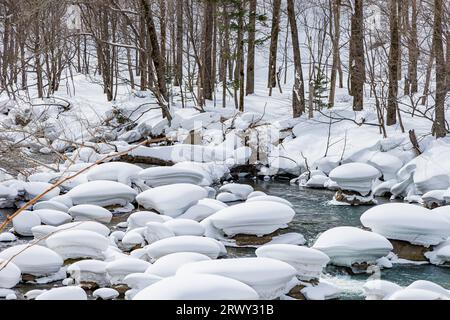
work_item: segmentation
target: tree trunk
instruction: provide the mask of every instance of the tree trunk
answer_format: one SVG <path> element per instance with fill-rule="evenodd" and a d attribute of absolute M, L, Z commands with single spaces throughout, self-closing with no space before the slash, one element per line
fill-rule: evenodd
<path fill-rule="evenodd" d="M 350 74 L 351 82 L 350 84 L 351 88 L 350 90 L 353 97 L 353 111 L 359 111 L 363 110 L 364 97 L 365 69 L 364 44 L 364 37 L 363 30 L 364 26 L 363 21 L 363 0 L 355 0 L 354 5 L 354 13 L 351 19 L 350 67 Z"/>
<path fill-rule="evenodd" d="M 398 70 L 399 42 L 399 36 L 398 13 L 398 9 L 397 0 L 390 0 L 390 34 L 391 42 L 389 58 L 389 89 L 388 102 L 387 119 L 386 123 L 388 127 L 397 123 L 397 113 L 398 103 L 397 99 L 398 95 Z"/>
<path fill-rule="evenodd" d="M 181 86 L 183 81 L 183 35 L 184 31 L 183 20 L 183 4 L 184 0 L 176 0 L 176 30 L 177 28 L 176 35 L 176 67 L 175 86 Z"/>
<path fill-rule="evenodd" d="M 255 90 L 255 50 L 256 34 L 256 30 L 257 0 L 250 0 L 249 22 L 248 31 L 248 46 L 247 69 L 246 95 L 254 94 Z"/>
<path fill-rule="evenodd" d="M 339 58 L 340 40 L 340 12 L 341 0 L 330 0 L 331 4 L 331 9 L 332 13 L 329 18 L 334 26 L 334 31 L 332 36 L 333 54 L 332 71 L 331 69 L 330 85 L 329 106 L 332 107 L 334 106 L 336 89 L 336 83 L 340 57 Z"/>
<path fill-rule="evenodd" d="M 203 18 L 204 20 L 203 37 L 202 35 L 203 40 L 202 61 L 201 66 L 203 77 L 202 76 L 203 81 L 202 85 L 204 98 L 208 100 L 213 100 L 212 68 L 212 55 L 213 43 L 212 45 L 213 37 L 213 3 L 208 0 L 204 0 L 204 14 Z"/>
<path fill-rule="evenodd" d="M 279 25 L 281 6 L 281 0 L 274 0 L 273 3 L 272 30 L 271 28 L 271 38 L 269 62 L 268 86 L 270 89 L 270 95 L 272 91 L 272 88 L 276 87 L 277 83 L 276 77 L 277 67 L 277 61 L 278 39 L 280 29 Z"/>

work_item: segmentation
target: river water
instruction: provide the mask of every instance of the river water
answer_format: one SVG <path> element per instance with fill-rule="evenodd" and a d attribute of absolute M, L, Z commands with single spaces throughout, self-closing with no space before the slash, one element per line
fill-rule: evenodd
<path fill-rule="evenodd" d="M 340 206 L 330 205 L 329 201 L 333 198 L 334 193 L 330 191 L 310 189 L 305 189 L 295 185 L 290 185 L 288 181 L 260 181 L 247 180 L 239 182 L 250 184 L 257 190 L 265 192 L 270 195 L 281 197 L 291 202 L 294 206 L 296 215 L 288 230 L 290 232 L 298 232 L 304 235 L 308 246 L 312 245 L 320 233 L 337 226 L 352 226 L 361 227 L 360 216 L 370 207 L 364 206 Z M 379 278 L 392 281 L 402 286 L 406 286 L 417 280 L 430 280 L 450 290 L 450 268 L 437 267 L 432 265 L 394 265 L 393 269 L 383 269 Z M 328 281 L 340 287 L 343 291 L 340 299 L 363 299 L 362 292 L 362 286 L 371 275 L 349 275 L 344 269 L 328 266 L 323 277 Z M 22 284 L 15 289 L 20 299 L 27 290 L 40 288 L 47 289 L 56 286 L 61 286 L 61 281 L 46 285 Z M 235 257 L 254 256 L 254 249 L 246 248 L 229 248 L 229 257 Z M 114 217 L 110 227 L 121 221 L 125 221 L 130 214 Z M 0 250 L 7 248 L 8 244 L 0 244 Z M 379 203 L 387 202 L 387 199 L 378 199 Z M 27 239 L 20 239 L 19 243 L 24 243 Z M 0 221 L 5 218 L 1 216 Z"/>

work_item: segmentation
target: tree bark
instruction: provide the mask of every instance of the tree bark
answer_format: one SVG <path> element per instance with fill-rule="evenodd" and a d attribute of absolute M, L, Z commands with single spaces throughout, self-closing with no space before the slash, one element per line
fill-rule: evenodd
<path fill-rule="evenodd" d="M 248 33 L 248 41 L 247 74 L 246 91 L 246 95 L 254 94 L 255 90 L 255 62 L 256 30 L 257 0 L 250 0 L 249 20 Z"/>
<path fill-rule="evenodd" d="M 351 19 L 351 33 L 350 56 L 350 66 L 351 90 L 350 90 L 353 97 L 353 111 L 359 111 L 363 110 L 364 96 L 365 70 L 364 44 L 363 5 L 363 0 L 355 0 L 354 5 L 354 12 Z"/>
<path fill-rule="evenodd" d="M 399 36 L 398 13 L 398 9 L 397 0 L 390 0 L 390 32 L 391 44 L 389 58 L 389 86 L 388 103 L 387 118 L 386 123 L 388 127 L 397 123 L 398 93 L 398 67 L 399 45 Z"/>
<path fill-rule="evenodd" d="M 270 95 L 272 91 L 272 88 L 276 87 L 277 83 L 276 77 L 277 67 L 277 60 L 278 40 L 280 28 L 279 25 L 281 6 L 281 0 L 273 0 L 273 14 L 272 19 L 271 38 L 269 62 L 268 86 L 271 90 L 270 91 Z"/>

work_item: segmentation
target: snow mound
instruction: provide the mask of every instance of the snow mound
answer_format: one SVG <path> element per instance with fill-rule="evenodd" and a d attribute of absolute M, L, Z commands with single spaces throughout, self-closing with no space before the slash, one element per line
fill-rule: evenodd
<path fill-rule="evenodd" d="M 251 194 L 254 190 L 252 186 L 244 184 L 231 183 L 223 186 L 218 190 L 221 192 L 226 192 L 230 193 L 234 195 L 240 200 L 246 200 L 249 194 Z"/>
<path fill-rule="evenodd" d="M 214 199 L 201 199 L 194 205 L 188 209 L 185 213 L 178 217 L 180 219 L 189 219 L 194 220 L 200 222 L 215 213 L 229 206 L 224 203 Z"/>
<path fill-rule="evenodd" d="M 246 203 L 247 202 L 265 201 L 272 202 L 277 202 L 288 205 L 289 206 L 292 208 L 293 208 L 293 206 L 291 202 L 280 197 L 275 196 L 271 196 L 265 195 L 267 196 L 258 196 L 247 199 Z"/>
<path fill-rule="evenodd" d="M 64 212 L 48 209 L 40 209 L 42 210 L 38 210 L 32 211 L 40 217 L 42 223 L 46 225 L 55 226 L 59 226 L 68 223 L 72 220 L 72 216 Z"/>
<path fill-rule="evenodd" d="M 297 276 L 299 279 L 308 281 L 314 279 L 319 279 L 323 269 L 328 263 L 330 259 L 327 255 L 320 251 L 315 249 L 304 247 L 287 244 L 273 244 L 271 245 L 265 245 L 257 249 L 255 253 L 259 257 L 263 257 L 275 259 L 286 262 L 292 266 L 297 270 Z"/>
<path fill-rule="evenodd" d="M 78 205 L 69 209 L 68 213 L 73 217 L 75 221 L 84 221 L 89 220 L 97 221 L 103 223 L 111 223 L 112 215 L 110 211 L 102 207 L 94 205 Z"/>
<path fill-rule="evenodd" d="M 136 199 L 138 203 L 147 209 L 154 209 L 162 214 L 174 217 L 180 216 L 182 214 L 190 207 L 198 201 L 207 197 L 208 193 L 204 188 L 191 184 L 171 184 L 173 185 L 161 186 L 145 191 L 137 196 Z"/>
<path fill-rule="evenodd" d="M 9 289 L 15 287 L 21 280 L 21 270 L 12 262 L 8 262 L 8 260 L 0 259 L 0 288 L 7 289 Z"/>
<path fill-rule="evenodd" d="M 131 186 L 131 183 L 137 178 L 140 171 L 142 171 L 142 168 L 136 165 L 128 163 L 120 162 L 110 162 L 101 164 L 89 170 L 86 176 L 88 181 L 105 180 L 119 182 Z"/>
<path fill-rule="evenodd" d="M 85 283 L 96 283 L 99 287 L 105 286 L 110 283 L 106 278 L 106 267 L 107 263 L 103 261 L 97 260 L 82 260 L 72 264 L 67 268 L 67 272 L 73 280 L 74 279 L 76 284 Z"/>
<path fill-rule="evenodd" d="M 363 286 L 363 290 L 366 300 L 382 300 L 387 297 L 400 290 L 402 290 L 402 287 L 392 282 L 384 280 L 372 280 L 366 282 Z"/>
<path fill-rule="evenodd" d="M 378 259 L 387 255 L 393 248 L 391 243 L 385 238 L 379 234 L 352 227 L 337 227 L 328 230 L 321 234 L 313 246 L 313 248 L 322 251 L 330 257 L 331 263 L 340 266 L 345 266 L 350 267 L 356 263 L 360 263 L 375 264 Z"/>
<path fill-rule="evenodd" d="M 193 236 L 180 236 L 178 237 L 173 237 L 160 240 L 153 243 L 147 246 L 147 253 L 149 257 L 156 259 L 172 253 L 183 252 L 191 252 L 203 254 L 213 259 L 215 259 L 226 254 L 226 248 L 217 240 L 205 237 Z"/>
<path fill-rule="evenodd" d="M 146 288 L 138 293 L 132 300 L 258 300 L 259 297 L 256 291 L 247 285 L 234 279 L 216 275 L 204 274 L 190 275 L 187 277 L 183 275 L 177 275 L 173 277 L 166 278 Z"/>
<path fill-rule="evenodd" d="M 447 191 L 448 190 L 433 190 L 424 194 L 421 199 L 427 207 L 441 206 L 445 204 L 445 195 Z"/>
<path fill-rule="evenodd" d="M 69 223 L 59 226 L 55 229 L 54 228 L 55 231 L 76 230 L 85 230 L 94 232 L 105 237 L 107 237 L 110 233 L 110 231 L 108 227 L 98 222 L 94 221 L 79 221 L 77 222 L 73 222 Z"/>
<path fill-rule="evenodd" d="M 18 215 L 14 218 L 13 219 L 13 225 L 14 231 L 18 234 L 22 236 L 31 236 L 33 235 L 32 230 L 33 227 L 42 225 L 41 224 L 41 218 L 36 213 L 29 211 L 24 211 Z"/>
<path fill-rule="evenodd" d="M 212 228 L 219 230 L 230 237 L 239 234 L 244 234 L 261 236 L 270 234 L 281 228 L 286 228 L 287 224 L 291 222 L 296 212 L 287 205 L 282 203 L 269 201 L 255 201 L 238 204 L 221 210 L 201 222 L 207 228 L 207 234 L 211 231 L 214 235 L 214 230 L 209 230 Z"/>
<path fill-rule="evenodd" d="M 380 175 L 380 173 L 377 169 L 370 165 L 363 163 L 349 163 L 338 167 L 332 170 L 329 175 L 330 179 L 336 182 L 342 190 L 354 191 L 358 192 L 363 195 L 366 195 L 370 193 L 374 182 Z"/>
<path fill-rule="evenodd" d="M 437 293 L 432 291 L 420 289 L 403 289 L 398 291 L 393 293 L 393 294 L 386 298 L 386 300 L 409 300 L 407 301 L 414 300 L 448 300 L 448 298 Z"/>
<path fill-rule="evenodd" d="M 151 244 L 160 240 L 168 238 L 175 237 L 175 233 L 164 224 L 159 222 L 148 222 L 146 225 L 146 229 L 144 233 L 144 236 L 148 244 Z"/>
<path fill-rule="evenodd" d="M 109 279 L 110 283 L 114 285 L 123 283 L 123 279 L 128 275 L 134 273 L 143 273 L 151 264 L 142 260 L 130 258 L 126 258 L 124 259 L 120 259 L 110 262 L 106 266 L 107 278 Z"/>
<path fill-rule="evenodd" d="M 43 182 L 28 182 L 24 184 L 25 194 L 25 199 L 27 200 L 31 200 L 37 196 L 43 193 L 53 187 L 53 185 L 49 183 Z M 43 201 L 51 200 L 51 198 L 58 196 L 60 193 L 60 189 L 57 187 L 45 194 L 40 200 Z"/>
<path fill-rule="evenodd" d="M 321 301 L 325 300 L 334 299 L 340 295 L 341 291 L 338 287 L 322 279 L 317 286 L 307 286 L 301 290 L 301 292 L 307 300 L 317 300 Z"/>
<path fill-rule="evenodd" d="M 401 203 L 389 203 L 374 207 L 365 212 L 360 218 L 363 225 L 371 229 L 372 231 L 391 239 L 406 241 L 416 245 L 421 245 L 427 247 L 431 245 L 436 245 L 446 240 L 450 235 L 450 221 L 438 215 L 431 214 L 431 211 L 425 208 L 414 205 Z"/>
<path fill-rule="evenodd" d="M 80 287 L 74 286 L 70 286 L 68 287 L 54 288 L 43 293 L 38 296 L 37 296 L 35 300 L 87 300 L 87 295 L 84 290 Z"/>
<path fill-rule="evenodd" d="M 119 293 L 117 290 L 110 288 L 102 288 L 95 290 L 93 293 L 93 297 L 97 299 L 106 300 L 112 300 L 118 297 L 119 297 Z"/>
<path fill-rule="evenodd" d="M 139 178 L 145 181 L 146 184 L 152 187 L 156 187 L 179 183 L 182 183 L 198 185 L 204 180 L 204 175 L 197 170 L 189 168 L 184 168 L 178 167 L 172 166 L 174 167 L 154 167 L 143 170 L 139 173 Z"/>
<path fill-rule="evenodd" d="M 140 211 L 134 213 L 129 216 L 127 220 L 128 224 L 127 230 L 132 230 L 138 228 L 145 227 L 147 223 L 152 222 L 156 222 L 163 223 L 169 220 L 171 220 L 171 217 L 166 216 L 158 214 L 154 212 L 148 211 Z"/>
<path fill-rule="evenodd" d="M 64 260 L 70 259 L 89 258 L 103 258 L 102 252 L 108 248 L 109 242 L 107 238 L 102 236 L 95 232 L 84 230 L 66 230 L 64 231 L 58 232 L 50 236 L 46 241 L 46 245 L 51 249 L 58 253 Z"/>
<path fill-rule="evenodd" d="M 125 206 L 128 202 L 133 202 L 137 194 L 136 191 L 124 184 L 112 181 L 99 180 L 82 184 L 69 191 L 67 194 L 72 200 L 74 205 L 83 204 L 88 204 L 97 205 L 102 207 L 116 205 Z"/>
<path fill-rule="evenodd" d="M 176 235 L 174 236 L 189 236 L 187 235 L 196 236 L 203 236 L 205 232 L 205 230 L 204 226 L 199 223 L 199 222 L 187 219 L 174 219 L 166 222 L 163 224 L 167 227 Z"/>
<path fill-rule="evenodd" d="M 211 260 L 211 258 L 203 254 L 196 253 L 192 252 L 176 252 L 178 253 L 169 254 L 160 258 L 146 270 L 146 273 L 154 275 L 163 278 L 174 276 L 179 268 L 186 264 L 195 262 Z"/>
<path fill-rule="evenodd" d="M 61 211 L 67 213 L 69 209 L 69 207 L 64 204 L 53 200 L 55 198 L 51 198 L 53 199 L 49 201 L 44 201 L 36 203 L 33 207 L 33 210 L 49 209 L 52 210 Z"/>
<path fill-rule="evenodd" d="M 439 265 L 448 264 L 450 261 L 450 237 L 447 241 L 443 242 L 437 246 L 434 247 L 433 250 L 425 253 L 425 257 L 429 259 L 429 260 L 432 264 Z"/>
<path fill-rule="evenodd" d="M 446 298 L 450 299 L 450 290 L 448 290 L 439 285 L 429 281 L 423 280 L 417 280 L 408 286 L 406 289 L 419 289 L 431 291 L 446 297 Z"/>
<path fill-rule="evenodd" d="M 24 244 L 22 245 L 17 245 L 4 250 L 0 254 L 0 259 L 9 260 L 13 263 L 20 269 L 22 274 L 28 274 L 36 276 L 45 276 L 53 274 L 60 270 L 60 269 L 63 264 L 62 258 L 54 251 L 45 247 L 37 245 L 28 245 Z"/>
<path fill-rule="evenodd" d="M 261 299 L 270 300 L 280 297 L 285 291 L 287 285 L 297 273 L 295 268 L 284 262 L 278 260 L 267 258 L 261 258 L 242 258 L 230 259 L 212 260 L 190 263 L 183 266 L 177 271 L 177 276 L 190 276 L 193 274 L 212 274 L 231 278 L 237 280 L 250 286 L 257 292 Z"/>
<path fill-rule="evenodd" d="M 377 152 L 366 162 L 371 165 L 377 169 L 382 173 L 384 180 L 396 179 L 397 173 L 403 166 L 403 161 L 397 157 L 386 152 Z"/>

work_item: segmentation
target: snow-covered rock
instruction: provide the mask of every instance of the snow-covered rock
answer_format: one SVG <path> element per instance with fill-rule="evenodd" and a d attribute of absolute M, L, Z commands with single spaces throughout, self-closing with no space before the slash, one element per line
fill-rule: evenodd
<path fill-rule="evenodd" d="M 76 284 L 89 283 L 94 283 L 101 287 L 106 286 L 109 282 L 106 277 L 106 267 L 107 263 L 103 261 L 97 260 L 81 260 L 70 265 L 67 269 L 67 273 L 74 279 Z"/>
<path fill-rule="evenodd" d="M 442 206 L 445 204 L 445 195 L 447 191 L 448 190 L 433 190 L 424 194 L 421 198 L 423 202 L 427 208 L 432 208 Z"/>
<path fill-rule="evenodd" d="M 4 233 L 0 233 L 0 242 L 4 243 L 7 242 L 13 242 L 17 240 L 17 238 L 13 233 L 9 232 L 2 232 Z"/>
<path fill-rule="evenodd" d="M 111 219 L 112 219 L 112 215 L 110 211 L 100 206 L 92 205 L 86 204 L 88 205 L 78 205 L 73 207 L 69 209 L 68 213 L 73 217 L 75 221 L 83 221 L 90 220 L 97 221 L 103 223 L 110 223 Z"/>
<path fill-rule="evenodd" d="M 177 218 L 184 219 L 189 219 L 194 220 L 200 222 L 206 218 L 217 212 L 222 209 L 223 209 L 229 206 L 224 203 L 214 199 L 201 199 L 194 205 L 188 209 L 185 213 Z"/>
<path fill-rule="evenodd" d="M 286 290 L 287 285 L 296 274 L 296 270 L 290 265 L 284 262 L 278 260 L 267 258 L 238 258 L 234 259 L 208 260 L 187 264 L 178 269 L 177 275 L 191 276 L 193 274 L 211 274 L 218 275 L 234 279 L 244 283 L 248 285 L 254 289 L 262 299 L 274 299 L 280 297 Z"/>
<path fill-rule="evenodd" d="M 277 202 L 288 205 L 289 206 L 292 208 L 293 206 L 291 202 L 280 197 L 274 196 L 258 196 L 248 199 L 246 202 L 266 201 L 271 202 Z"/>
<path fill-rule="evenodd" d="M 159 258 L 172 253 L 183 252 L 191 252 L 203 254 L 213 259 L 215 259 L 226 254 L 226 248 L 217 240 L 205 237 L 193 236 L 179 236 L 177 237 L 166 238 L 155 242 L 146 247 L 148 256 L 154 259 L 159 259 Z"/>
<path fill-rule="evenodd" d="M 69 191 L 67 194 L 72 200 L 74 205 L 83 204 L 90 204 L 104 207 L 106 206 L 117 205 L 124 206 L 128 203 L 134 201 L 137 194 L 136 191 L 124 184 L 118 182 L 102 180 L 98 180 L 82 184 Z"/>
<path fill-rule="evenodd" d="M 169 254 L 162 257 L 157 260 L 152 265 L 147 268 L 146 273 L 154 275 L 163 278 L 174 276 L 179 268 L 186 264 L 195 262 L 211 260 L 211 258 L 203 254 L 192 252 L 176 252 L 178 253 Z"/>
<path fill-rule="evenodd" d="M 158 214 L 154 212 L 148 211 L 140 211 L 132 214 L 128 217 L 127 222 L 128 223 L 127 230 L 132 230 L 138 228 L 145 227 L 147 223 L 152 222 L 164 223 L 165 222 L 172 219 L 171 218 L 171 217 Z"/>
<path fill-rule="evenodd" d="M 137 178 L 140 171 L 142 171 L 142 168 L 136 165 L 128 163 L 120 162 L 111 162 L 109 163 L 104 163 L 100 165 L 96 166 L 88 171 L 87 176 L 88 181 L 105 180 L 114 181 L 122 183 L 130 186 L 133 181 Z"/>
<path fill-rule="evenodd" d="M 52 184 L 44 182 L 28 182 L 24 184 L 25 194 L 25 198 L 26 200 L 30 200 L 52 188 L 53 186 Z M 50 200 L 54 197 L 58 196 L 60 193 L 60 188 L 56 187 L 40 199 L 41 201 L 45 201 Z"/>
<path fill-rule="evenodd" d="M 377 169 L 382 173 L 384 180 L 395 179 L 399 170 L 403 167 L 403 161 L 394 155 L 386 152 L 377 152 L 366 162 L 371 165 Z"/>
<path fill-rule="evenodd" d="M 78 222 L 73 222 L 69 223 L 56 227 L 57 228 L 52 230 L 56 231 L 77 230 L 85 230 L 94 232 L 105 237 L 107 237 L 110 233 L 110 231 L 108 227 L 98 222 L 94 221 L 76 221 Z"/>
<path fill-rule="evenodd" d="M 374 207 L 365 212 L 360 218 L 363 225 L 375 232 L 391 239 L 406 241 L 416 245 L 421 245 L 427 247 L 431 245 L 436 245 L 446 240 L 450 235 L 450 221 L 438 215 L 432 214 L 430 210 L 415 205 L 400 203 L 389 203 Z"/>
<path fill-rule="evenodd" d="M 208 274 L 197 274 L 195 275 L 178 275 L 166 278 L 144 289 L 134 296 L 133 300 L 223 300 L 258 300 L 259 297 L 256 291 L 247 285 L 239 281 L 229 278 L 221 276 Z"/>
<path fill-rule="evenodd" d="M 268 201 L 254 201 L 239 204 L 221 210 L 201 222 L 206 227 L 206 235 L 210 234 L 213 235 L 218 231 L 223 233 L 230 237 L 239 234 L 255 235 L 260 236 L 270 234 L 281 228 L 286 228 L 287 224 L 291 222 L 296 212 L 289 206 L 283 203 Z"/>
<path fill-rule="evenodd" d="M 69 207 L 64 204 L 60 202 L 52 200 L 55 198 L 51 198 L 53 199 L 49 201 L 44 201 L 36 203 L 33 207 L 34 212 L 35 211 L 37 210 L 48 209 L 52 210 L 61 211 L 67 213 L 69 209 Z"/>
<path fill-rule="evenodd" d="M 22 244 L 24 245 L 19 245 L 8 248 L 0 252 L 0 259 L 9 260 L 19 268 L 22 274 L 28 274 L 36 276 L 46 276 L 58 272 L 63 264 L 62 258 L 54 251 L 45 247 L 37 245 L 30 245 Z"/>
<path fill-rule="evenodd" d="M 423 280 L 417 280 L 408 286 L 406 289 L 419 289 L 431 291 L 441 295 L 447 298 L 448 299 L 450 299 L 450 290 L 448 290 L 439 285 L 429 281 Z"/>
<path fill-rule="evenodd" d="M 42 225 L 41 224 L 41 218 L 35 213 L 31 211 L 24 211 L 18 215 L 14 218 L 13 219 L 13 225 L 14 231 L 18 234 L 22 236 L 31 236 L 33 235 L 32 230 L 33 227 Z"/>
<path fill-rule="evenodd" d="M 128 275 L 134 273 L 143 273 L 150 265 L 150 263 L 139 259 L 128 258 L 126 259 L 120 259 L 110 262 L 106 266 L 107 278 L 109 279 L 110 283 L 114 285 L 123 283 L 123 279 Z"/>
<path fill-rule="evenodd" d="M 448 298 L 440 294 L 433 291 L 426 290 L 420 289 L 403 289 L 398 291 L 397 291 L 390 295 L 390 296 L 385 299 L 388 300 L 409 300 L 407 301 L 416 300 L 448 300 Z"/>
<path fill-rule="evenodd" d="M 432 251 L 427 252 L 424 254 L 427 259 L 433 264 L 438 265 L 448 265 L 450 262 L 450 237 L 449 239 L 434 247 Z"/>
<path fill-rule="evenodd" d="M 224 203 L 237 202 L 243 200 L 237 195 L 233 194 L 229 192 L 221 192 L 216 196 L 216 200 L 217 200 Z"/>
<path fill-rule="evenodd" d="M 77 286 L 67 286 L 69 287 L 64 287 L 51 289 L 41 294 L 34 299 L 36 300 L 87 300 L 87 295 L 83 289 Z"/>
<path fill-rule="evenodd" d="M 174 236 L 184 236 L 188 235 L 197 236 L 203 236 L 205 232 L 205 229 L 203 225 L 196 221 L 187 219 L 183 219 L 177 218 L 179 219 L 175 219 L 167 221 L 163 224 L 166 226 L 176 235 Z"/>
<path fill-rule="evenodd" d="M 38 210 L 32 211 L 40 217 L 41 223 L 52 226 L 59 226 L 68 223 L 72 220 L 72 216 L 64 212 L 48 209 L 42 209 Z"/>
<path fill-rule="evenodd" d="M 372 166 L 364 163 L 349 163 L 338 167 L 330 172 L 329 178 L 336 182 L 342 190 L 359 192 L 360 194 L 364 196 L 370 193 L 372 188 L 373 182 L 380 176 L 380 172 Z"/>
<path fill-rule="evenodd" d="M 12 262 L 7 261 L 9 260 L 0 259 L 0 288 L 7 289 L 9 289 L 14 287 L 20 282 L 21 278 L 21 270 Z"/>
<path fill-rule="evenodd" d="M 200 172 L 194 169 L 188 168 L 183 168 L 174 166 L 172 167 L 154 167 L 143 170 L 139 173 L 139 178 L 143 180 L 148 185 L 151 187 L 158 187 L 173 184 L 182 183 L 199 185 L 204 179 L 204 175 Z"/>
<path fill-rule="evenodd" d="M 137 196 L 136 199 L 138 203 L 147 209 L 154 209 L 162 214 L 174 217 L 180 216 L 182 214 L 190 207 L 195 204 L 200 200 L 206 198 L 208 194 L 204 188 L 191 184 L 174 184 L 158 187 L 145 191 Z"/>
<path fill-rule="evenodd" d="M 95 232 L 84 230 L 66 230 L 64 231 L 58 232 L 50 236 L 46 241 L 46 245 L 51 249 L 58 253 L 64 260 L 68 259 L 89 258 L 103 258 L 102 252 L 108 248 L 109 242 L 107 238 L 102 236 Z"/>
<path fill-rule="evenodd" d="M 365 283 L 363 287 L 363 291 L 366 298 L 366 300 L 381 300 L 402 289 L 402 287 L 392 282 L 384 280 L 370 280 Z"/>
<path fill-rule="evenodd" d="M 314 279 L 319 279 L 323 269 L 328 263 L 330 259 L 326 254 L 318 250 L 310 248 L 286 244 L 274 244 L 270 245 L 266 245 L 259 248 L 255 252 L 258 257 L 263 257 L 275 259 L 283 261 L 294 267 L 297 271 L 297 276 L 299 279 L 308 281 Z"/>
<path fill-rule="evenodd" d="M 122 239 L 122 246 L 127 250 L 129 250 L 136 247 L 141 247 L 145 245 L 145 240 L 143 235 L 136 231 L 134 231 L 138 229 L 133 229 L 135 230 L 128 231 Z"/>
<path fill-rule="evenodd" d="M 117 298 L 118 296 L 119 298 L 119 293 L 117 290 L 110 288 L 101 288 L 99 289 L 98 289 L 93 292 L 93 297 L 97 299 L 106 300 L 112 300 Z"/>
<path fill-rule="evenodd" d="M 338 287 L 329 282 L 325 280 L 321 280 L 318 285 L 313 285 L 307 286 L 301 290 L 301 292 L 307 300 L 328 300 L 337 298 L 340 295 L 341 291 Z"/>
<path fill-rule="evenodd" d="M 375 264 L 378 259 L 388 255 L 393 248 L 392 244 L 385 238 L 379 234 L 352 227 L 337 227 L 328 230 L 321 234 L 314 244 L 312 248 L 322 251 L 330 257 L 331 263 L 340 266 L 352 267 L 352 265 L 365 263 L 370 264 Z"/>
<path fill-rule="evenodd" d="M 230 193 L 234 195 L 239 199 L 237 200 L 246 200 L 249 194 L 251 194 L 254 190 L 252 186 L 244 184 L 230 183 L 223 186 L 218 190 L 221 192 L 226 192 Z"/>
<path fill-rule="evenodd" d="M 144 237 L 149 245 L 160 240 L 167 238 L 175 237 L 175 233 L 164 224 L 159 222 L 148 222 L 146 225 L 146 229 L 144 233 Z"/>
<path fill-rule="evenodd" d="M 128 275 L 124 278 L 122 282 L 128 286 L 128 287 L 133 289 L 139 291 L 161 280 L 162 280 L 162 278 L 158 276 L 152 274 L 146 273 L 133 273 Z"/>

